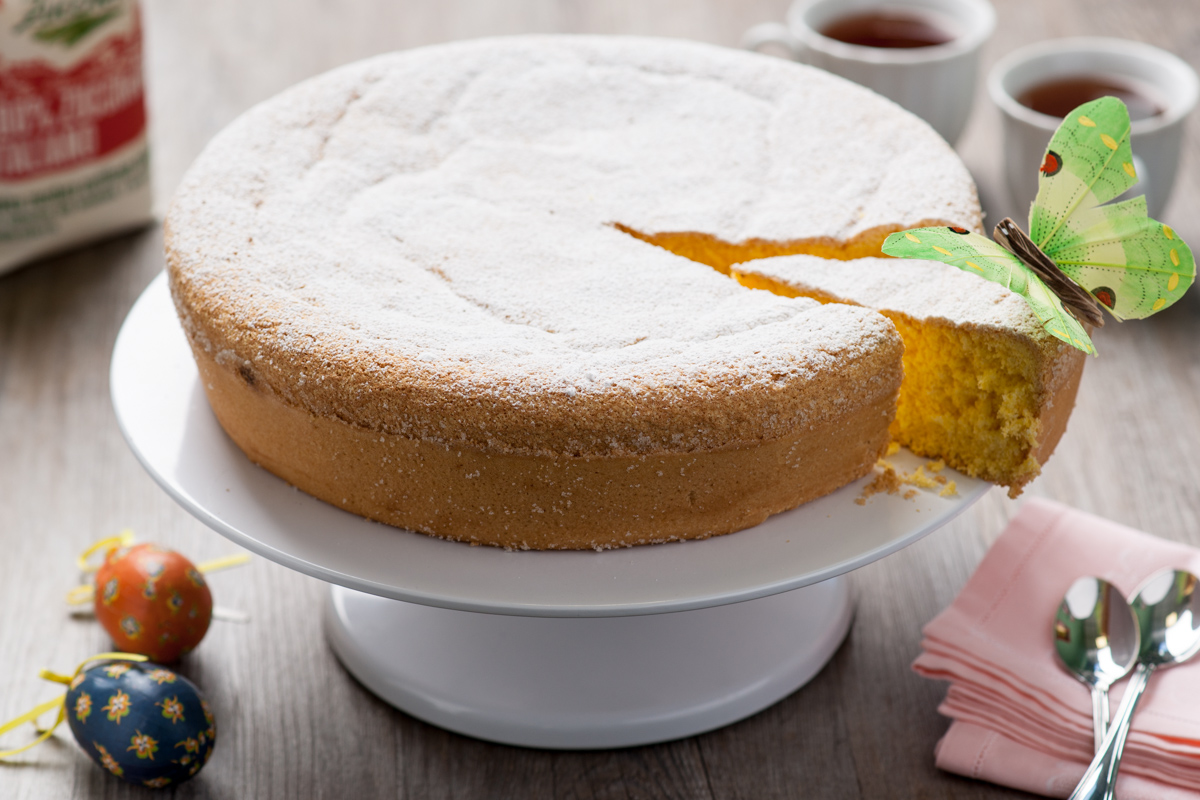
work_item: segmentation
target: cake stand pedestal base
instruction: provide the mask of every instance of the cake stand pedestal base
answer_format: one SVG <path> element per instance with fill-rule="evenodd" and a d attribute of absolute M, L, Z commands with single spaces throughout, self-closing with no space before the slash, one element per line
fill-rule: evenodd
<path fill-rule="evenodd" d="M 335 653 L 347 669 L 371 691 L 394 706 L 422 720 L 462 734 L 506 744 L 555 749 L 590 749 L 632 746 L 677 739 L 721 727 L 762 710 L 806 684 L 829 661 L 849 630 L 854 609 L 845 577 L 839 577 L 810 586 L 746 602 L 666 614 L 581 618 L 520 617 L 466 612 L 403 602 L 332 585 L 325 611 L 325 630 Z"/>

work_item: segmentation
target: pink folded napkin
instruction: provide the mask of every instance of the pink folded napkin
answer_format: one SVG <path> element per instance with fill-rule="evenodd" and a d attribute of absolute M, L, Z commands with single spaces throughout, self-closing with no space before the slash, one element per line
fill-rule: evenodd
<path fill-rule="evenodd" d="M 1083 774 L 1092 754 L 1091 702 L 1087 687 L 1061 668 L 1054 651 L 1053 618 L 1065 592 L 1077 578 L 1090 575 L 1107 579 L 1128 597 L 1146 577 L 1165 567 L 1184 568 L 1200 575 L 1200 550 L 1160 539 L 1050 501 L 1036 498 L 1027 501 L 989 552 L 952 605 L 924 627 L 923 652 L 913 665 L 919 675 L 952 682 L 939 711 L 954 720 L 935 750 L 937 766 L 951 772 L 1051 797 L 1067 797 Z M 1156 673 L 1139 705 L 1125 751 L 1116 791 L 1122 800 L 1200 800 L 1200 658 Z M 1127 682 L 1123 680 L 1110 691 L 1114 716 Z"/>

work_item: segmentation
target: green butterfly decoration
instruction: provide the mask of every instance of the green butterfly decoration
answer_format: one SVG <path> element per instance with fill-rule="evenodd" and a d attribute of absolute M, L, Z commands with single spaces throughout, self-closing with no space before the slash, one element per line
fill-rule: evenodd
<path fill-rule="evenodd" d="M 1124 102 L 1108 96 L 1080 106 L 1066 116 L 1050 142 L 1040 169 L 1038 193 L 1030 209 L 1028 237 L 1011 219 L 1002 220 L 993 231 L 993 241 L 960 227 L 919 228 L 890 235 L 883 244 L 883 252 L 892 256 L 940 261 L 1002 284 L 1024 298 L 1049 334 L 1093 356 L 1096 350 L 1083 323 L 1102 327 L 1101 305 L 1118 320 L 1146 317 L 1176 302 L 1194 281 L 1195 263 L 1189 247 L 1167 226 L 1148 217 L 1144 196 L 1104 206 L 1137 182 L 1130 144 L 1130 121 Z"/>

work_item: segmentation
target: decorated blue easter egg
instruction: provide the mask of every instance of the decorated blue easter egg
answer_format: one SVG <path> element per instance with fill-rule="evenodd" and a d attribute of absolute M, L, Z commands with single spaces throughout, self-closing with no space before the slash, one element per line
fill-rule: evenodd
<path fill-rule="evenodd" d="M 193 683 L 175 672 L 150 662 L 111 661 L 99 663 L 76 676 L 70 684 L 65 700 L 66 717 L 76 740 L 90 757 L 106 770 L 128 782 L 157 788 L 176 785 L 195 775 L 210 758 L 215 742 L 215 722 L 209 706 Z"/>

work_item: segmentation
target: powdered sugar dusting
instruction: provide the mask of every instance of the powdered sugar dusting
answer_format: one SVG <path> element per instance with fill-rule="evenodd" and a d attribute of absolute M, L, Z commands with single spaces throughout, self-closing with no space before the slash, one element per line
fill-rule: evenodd
<path fill-rule="evenodd" d="M 644 232 L 699 231 L 734 242 L 750 239 L 848 238 L 879 225 L 904 225 L 935 218 L 976 226 L 979 213 L 972 182 L 950 148 L 923 123 L 868 91 L 815 70 L 734 51 L 670 41 L 574 37 L 519 37 L 427 48 L 361 62 L 307 82 L 253 109 L 216 137 L 185 178 L 167 219 L 168 255 L 177 306 L 195 346 L 233 353 L 251 380 L 312 411 L 406 435 L 513 450 L 548 448 L 580 453 L 629 452 L 721 446 L 778 436 L 888 390 L 895 335 L 888 322 L 863 308 L 833 307 L 746 290 L 718 273 L 617 231 L 615 221 Z M 846 384 L 849 363 L 863 372 L 858 387 Z"/>
<path fill-rule="evenodd" d="M 814 293 L 880 310 L 900 313 L 917 320 L 939 319 L 954 325 L 987 327 L 1026 336 L 1039 342 L 1053 340 L 1024 300 L 1004 286 L 939 262 L 911 259 L 865 258 L 844 262 L 803 255 L 756 260 L 735 266 L 738 272 L 767 277 L 810 294 Z"/>

